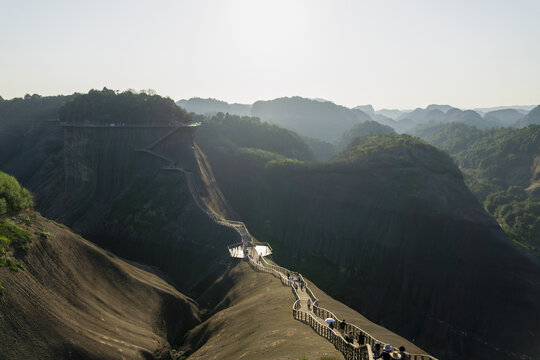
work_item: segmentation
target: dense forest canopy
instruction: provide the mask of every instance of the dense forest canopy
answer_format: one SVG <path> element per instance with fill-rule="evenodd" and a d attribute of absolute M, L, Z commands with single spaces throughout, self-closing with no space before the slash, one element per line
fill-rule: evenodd
<path fill-rule="evenodd" d="M 335 143 L 338 149 L 342 150 L 346 148 L 349 143 L 355 138 L 359 136 L 363 136 L 381 134 L 396 134 L 393 128 L 387 125 L 384 125 L 372 120 L 369 120 L 364 122 L 356 124 L 350 129 L 344 133 L 340 138 L 336 139 Z"/>
<path fill-rule="evenodd" d="M 519 129 L 503 128 L 482 130 L 465 124 L 455 123 L 439 125 L 424 129 L 417 134 L 428 141 L 448 151 L 454 158 L 465 175 L 466 184 L 484 205 L 486 209 L 498 222 L 512 240 L 534 254 L 540 257 L 540 200 L 535 193 L 533 183 L 538 182 L 538 160 L 540 156 L 540 125 L 532 125 Z"/>
<path fill-rule="evenodd" d="M 233 151 L 237 151 L 241 149 L 244 154 L 257 154 L 257 156 L 269 156 L 268 152 L 274 153 L 281 156 L 300 160 L 314 160 L 314 155 L 308 145 L 295 132 L 263 122 L 256 118 L 219 113 L 211 118 L 197 117 L 203 121 L 203 125 L 198 131 L 197 138 L 203 142 L 211 138 L 221 146 Z M 255 149 L 264 151 L 255 151 Z"/>
<path fill-rule="evenodd" d="M 540 153 L 540 125 L 531 125 L 525 128 L 519 129 L 504 128 L 481 130 L 472 126 L 458 123 L 439 125 L 424 130 L 417 134 L 427 141 L 449 152 L 468 177 L 468 185 L 478 198 L 482 201 L 492 192 L 505 190 L 512 185 L 527 187 L 530 180 L 529 166 L 532 158 Z M 526 171 L 520 177 L 517 169 L 525 168 Z"/>
<path fill-rule="evenodd" d="M 64 122 L 73 123 L 108 124 L 142 124 L 153 123 L 168 124 L 187 123 L 192 120 L 185 111 L 176 105 L 172 99 L 145 93 L 135 93 L 131 91 L 119 92 L 105 88 L 102 90 L 91 90 L 86 94 L 76 94 L 71 101 L 67 103 L 60 109 L 59 114 L 60 120 Z"/>
<path fill-rule="evenodd" d="M 435 172 L 446 172 L 452 174 L 457 177 L 461 178 L 461 173 L 448 154 L 432 145 L 427 143 L 419 138 L 404 134 L 400 135 L 394 134 L 378 134 L 374 135 L 360 136 L 351 141 L 346 149 L 331 159 L 330 163 L 349 162 L 368 162 L 374 166 L 421 166 Z"/>
<path fill-rule="evenodd" d="M 0 120 L 47 120 L 58 119 L 58 111 L 61 106 L 70 100 L 74 96 L 70 95 L 46 96 L 44 97 L 36 94 L 32 95 L 27 94 L 22 98 L 16 98 L 9 100 L 5 100 L 0 97 Z"/>

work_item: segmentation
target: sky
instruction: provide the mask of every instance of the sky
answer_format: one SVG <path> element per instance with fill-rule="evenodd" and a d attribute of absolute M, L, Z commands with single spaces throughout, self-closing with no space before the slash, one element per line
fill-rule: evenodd
<path fill-rule="evenodd" d="M 507 105 L 540 105 L 540 0 L 443 0 L 372 1 L 354 0 L 203 0 L 149 1 L 0 0 L 0 96 L 6 99 L 35 93 L 43 95 L 69 94 L 107 87 L 113 89 L 153 89 L 159 94 L 176 100 L 194 97 L 215 98 L 231 102 L 246 103 L 286 96 L 298 96 L 327 99 L 344 106 L 371 104 L 376 108 L 413 108 L 435 103 L 467 108 Z"/>

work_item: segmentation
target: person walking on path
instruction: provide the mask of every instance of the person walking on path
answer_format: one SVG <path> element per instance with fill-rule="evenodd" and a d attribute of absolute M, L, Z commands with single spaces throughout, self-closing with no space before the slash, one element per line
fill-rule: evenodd
<path fill-rule="evenodd" d="M 358 343 L 359 345 L 363 345 L 365 342 L 365 336 L 363 332 L 360 332 L 358 335 L 358 339 L 357 337 Z"/>
<path fill-rule="evenodd" d="M 342 335 L 344 332 L 346 327 L 346 323 L 345 320 L 342 320 L 339 326 L 340 332 Z"/>
<path fill-rule="evenodd" d="M 378 357 L 380 355 L 381 349 L 381 343 L 378 341 L 377 341 L 373 348 L 373 354 L 374 358 Z"/>
<path fill-rule="evenodd" d="M 346 341 L 351 344 L 353 344 L 354 340 L 354 338 L 352 330 L 349 330 L 347 334 L 344 336 Z"/>
<path fill-rule="evenodd" d="M 383 349 L 383 352 L 379 355 L 375 357 L 374 358 L 374 359 L 378 359 L 381 358 L 384 360 L 392 360 L 393 358 L 391 355 L 392 350 L 392 346 L 390 344 L 386 344 Z"/>
<path fill-rule="evenodd" d="M 404 346 L 400 346 L 399 349 L 399 353 L 401 356 L 401 360 L 410 360 L 410 359 L 409 355 L 405 353 L 406 350 Z"/>
<path fill-rule="evenodd" d="M 308 299 L 307 302 L 308 311 L 311 311 L 311 299 Z"/>

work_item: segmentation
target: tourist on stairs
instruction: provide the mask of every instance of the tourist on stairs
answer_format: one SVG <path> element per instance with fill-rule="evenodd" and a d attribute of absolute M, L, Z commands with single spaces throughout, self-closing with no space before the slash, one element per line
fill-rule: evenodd
<path fill-rule="evenodd" d="M 393 358 L 390 353 L 392 352 L 392 347 L 390 344 L 386 344 L 384 347 L 383 352 L 379 355 L 375 357 L 374 358 L 374 359 L 378 359 L 381 358 L 384 360 L 392 360 Z"/>

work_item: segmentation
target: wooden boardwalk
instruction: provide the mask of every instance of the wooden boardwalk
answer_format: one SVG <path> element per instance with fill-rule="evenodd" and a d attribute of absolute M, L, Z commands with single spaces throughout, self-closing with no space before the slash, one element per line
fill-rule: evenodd
<path fill-rule="evenodd" d="M 354 339 L 353 343 L 347 342 L 338 329 L 341 322 L 335 314 L 319 306 L 319 301 L 310 289 L 308 284 L 301 274 L 268 262 L 263 257 L 259 262 L 259 255 L 255 250 L 256 239 L 251 235 L 243 222 L 229 220 L 224 218 L 207 205 L 197 190 L 194 172 L 185 169 L 172 162 L 168 157 L 152 150 L 158 143 L 166 139 L 171 134 L 167 134 L 153 143 L 149 148 L 135 150 L 155 156 L 163 161 L 169 161 L 169 165 L 163 168 L 163 170 L 179 171 L 185 174 L 189 190 L 196 205 L 216 223 L 232 228 L 240 235 L 241 243 L 232 246 L 243 245 L 245 257 L 254 270 L 269 273 L 280 279 L 283 285 L 290 287 L 296 299 L 292 306 L 292 313 L 293 317 L 311 327 L 316 333 L 330 341 L 338 351 L 342 353 L 347 360 L 373 360 L 372 347 L 377 343 L 385 344 L 353 324 L 346 324 L 344 334 L 351 332 Z M 416 354 L 408 354 L 411 360 L 438 360 L 430 355 Z M 335 328 L 331 329 L 325 321 L 328 317 L 335 319 Z M 306 285 L 301 290 L 300 281 Z M 311 308 L 308 308 L 308 300 L 311 300 Z M 293 280 L 288 276 L 292 274 Z M 170 132 L 175 132 L 177 128 Z M 358 339 L 362 339 L 360 344 Z"/>

